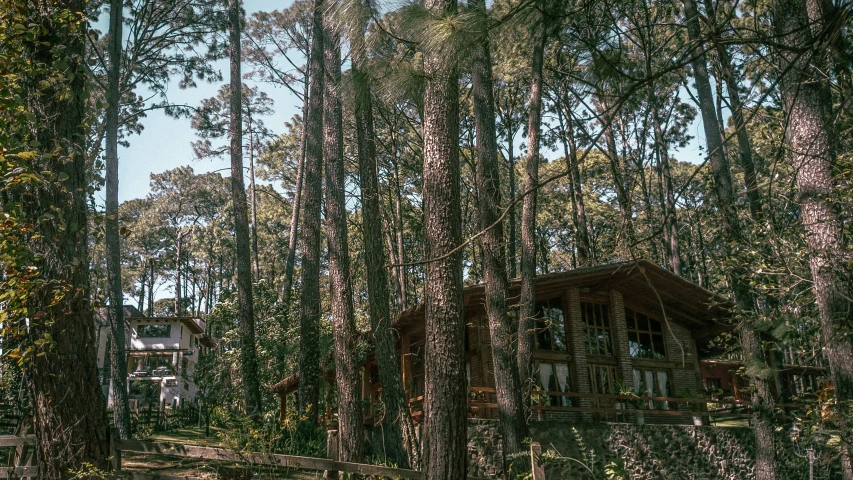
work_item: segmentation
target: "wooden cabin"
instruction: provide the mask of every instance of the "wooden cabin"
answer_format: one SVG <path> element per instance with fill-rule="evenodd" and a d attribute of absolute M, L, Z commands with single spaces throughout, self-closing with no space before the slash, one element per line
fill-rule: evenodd
<path fill-rule="evenodd" d="M 538 276 L 536 282 L 537 315 L 532 333 L 535 388 L 531 400 L 531 410 L 539 419 L 627 421 L 670 423 L 694 423 L 704 401 L 697 400 L 704 392 L 696 346 L 731 328 L 728 319 L 728 304 L 713 293 L 646 260 L 638 260 Z M 466 363 L 469 392 L 469 416 L 496 419 L 497 411 L 489 331 L 485 315 L 484 286 L 476 285 L 464 289 Z M 415 419 L 420 421 L 424 386 L 424 352 L 425 330 L 424 305 L 420 304 L 400 314 L 392 325 L 398 333 L 403 382 Z M 380 418 L 381 388 L 375 359 L 368 357 L 363 373 L 363 395 L 367 400 L 365 419 Z M 283 398 L 297 389 L 298 381 L 289 376 L 272 389 Z M 519 283 L 515 279 L 508 291 L 510 304 L 518 303 Z"/>

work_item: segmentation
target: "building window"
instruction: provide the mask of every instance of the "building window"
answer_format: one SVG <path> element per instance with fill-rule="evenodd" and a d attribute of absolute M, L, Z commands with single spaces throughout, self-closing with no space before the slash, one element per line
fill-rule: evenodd
<path fill-rule="evenodd" d="M 141 325 L 137 326 L 137 337 L 142 338 L 171 338 L 171 325 L 156 325 Z"/>
<path fill-rule="evenodd" d="M 536 367 L 537 373 L 536 377 L 537 385 L 543 392 L 571 392 L 571 382 L 569 364 L 565 363 L 537 362 Z M 540 405 L 558 406 L 571 406 L 571 401 L 570 397 L 557 395 L 541 395 L 539 402 Z"/>
<path fill-rule="evenodd" d="M 137 376 L 161 376 L 174 374 L 174 366 L 172 362 L 173 358 L 171 354 L 147 354 L 143 355 L 136 355 L 129 357 L 127 366 L 129 374 Z"/>
<path fill-rule="evenodd" d="M 607 304 L 581 303 L 581 309 L 582 319 L 584 326 L 585 347 L 588 354 L 597 355 L 613 355 L 610 323 L 609 318 L 609 309 Z"/>
<path fill-rule="evenodd" d="M 666 354 L 662 324 L 658 321 L 643 314 L 626 308 L 625 313 L 627 328 L 630 356 L 636 358 L 644 358 L 666 360 Z"/>
<path fill-rule="evenodd" d="M 669 397 L 671 387 L 668 371 L 664 370 L 640 369 L 633 369 L 633 384 L 635 392 L 640 396 L 657 397 Z M 648 409 L 666 410 L 670 409 L 669 402 L 665 401 L 652 400 L 648 400 Z"/>
<path fill-rule="evenodd" d="M 560 297 L 556 297 L 545 301 L 538 302 L 536 307 L 538 315 L 535 321 L 535 335 L 536 349 L 540 350 L 561 351 L 567 351 L 567 343 L 565 318 Z"/>

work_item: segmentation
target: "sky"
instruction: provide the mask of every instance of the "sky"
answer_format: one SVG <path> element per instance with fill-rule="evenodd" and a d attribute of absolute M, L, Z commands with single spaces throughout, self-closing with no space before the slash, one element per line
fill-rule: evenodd
<path fill-rule="evenodd" d="M 198 173 L 222 170 L 223 176 L 230 176 L 230 161 L 226 158 L 214 160 L 195 160 L 190 143 L 198 140 L 188 118 L 174 119 L 155 109 L 140 121 L 145 128 L 140 135 L 128 137 L 129 147 L 119 147 L 119 202 L 145 197 L 150 189 L 150 174 L 159 173 L 179 166 L 190 165 Z M 283 123 L 301 111 L 301 102 L 286 89 L 269 84 L 259 84 L 247 79 L 243 82 L 251 86 L 258 85 L 275 101 L 275 114 L 262 118 L 267 127 L 276 133 L 283 133 Z M 215 64 L 224 74 L 223 82 L 212 83 L 199 82 L 197 88 L 179 89 L 177 80 L 170 85 L 169 100 L 176 104 L 199 105 L 202 99 L 214 97 L 221 86 L 228 83 L 228 60 L 224 59 Z M 287 8 L 293 1 L 244 0 L 244 7 L 248 16 L 257 11 L 268 11 Z M 105 31 L 107 15 L 103 15 L 97 27 Z M 95 195 L 103 206 L 104 190 Z M 243 63 L 243 73 L 250 71 L 250 66 Z"/>
<path fill-rule="evenodd" d="M 198 139 L 190 126 L 190 118 L 174 119 L 155 109 L 140 121 L 145 128 L 140 135 L 134 135 L 127 139 L 129 147 L 119 147 L 119 202 L 145 197 L 150 189 L 150 174 L 157 173 L 180 166 L 189 165 L 198 173 L 219 171 L 225 176 L 230 176 L 230 161 L 226 158 L 211 160 L 195 160 L 190 143 Z M 250 80 L 243 80 L 250 85 L 259 85 L 275 102 L 275 114 L 263 118 L 267 127 L 275 133 L 283 133 L 283 123 L 301 111 L 301 102 L 285 88 L 267 84 L 258 84 Z M 228 81 L 227 74 L 228 61 L 224 58 L 215 65 L 225 73 L 222 83 L 199 83 L 196 88 L 180 89 L 176 81 L 170 85 L 169 98 L 173 103 L 199 105 L 202 99 L 215 96 L 219 88 Z M 699 118 L 689 126 L 688 134 L 694 138 L 686 148 L 673 153 L 676 158 L 698 164 L 702 159 L 700 144 L 705 142 Z M 244 7 L 248 15 L 258 11 L 284 9 L 294 1 L 244 0 Z M 555 158 L 561 155 L 561 149 L 553 152 L 543 152 L 547 158 Z M 106 30 L 107 15 L 103 15 L 98 25 L 102 30 Z M 96 199 L 103 205 L 104 190 L 96 193 Z M 243 63 L 243 73 L 248 72 L 251 67 Z M 519 137 L 517 144 L 523 140 Z"/>

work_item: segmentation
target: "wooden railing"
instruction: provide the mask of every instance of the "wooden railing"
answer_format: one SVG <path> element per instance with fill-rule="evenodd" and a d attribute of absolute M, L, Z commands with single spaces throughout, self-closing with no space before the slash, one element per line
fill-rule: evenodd
<path fill-rule="evenodd" d="M 535 391 L 533 397 L 531 411 L 543 417 L 549 412 L 573 412 L 590 414 L 601 419 L 620 421 L 636 421 L 625 416 L 632 415 L 671 417 L 695 417 L 709 420 L 723 417 L 730 419 L 752 417 L 751 403 L 747 401 L 700 398 L 670 397 L 547 391 Z M 495 389 L 486 387 L 469 387 L 468 413 L 470 418 L 496 418 L 497 403 L 494 401 Z M 422 417 L 423 396 L 418 396 L 409 400 L 413 417 L 417 420 Z M 786 403 L 775 405 L 780 410 L 776 416 L 785 417 L 787 411 L 804 409 L 804 404 Z M 556 398 L 568 398 L 570 405 L 545 405 L 545 398 L 552 400 Z"/>
<path fill-rule="evenodd" d="M 111 445 L 112 472 L 122 472 L 122 453 L 130 453 L 148 455 L 159 455 L 235 463 L 248 467 L 267 467 L 328 472 L 327 477 L 333 476 L 336 471 L 368 476 L 418 480 L 422 478 L 420 471 L 349 462 L 337 461 L 337 431 L 330 431 L 327 443 L 328 458 L 321 458 L 254 452 L 237 452 L 227 449 L 158 442 L 150 442 L 131 440 L 114 440 Z M 28 436 L 0 436 L 0 447 L 14 447 L 18 449 L 14 466 L 0 466 L 0 479 L 9 478 L 38 478 L 38 467 L 33 465 L 33 457 L 25 449 L 35 443 L 35 436 Z M 145 472 L 125 471 L 126 475 L 136 480 L 148 480 L 155 478 L 162 480 L 184 478 L 160 474 L 153 476 Z"/>
<path fill-rule="evenodd" d="M 38 477 L 38 468 L 32 465 L 34 458 L 31 446 L 35 444 L 35 436 L 24 436 L 2 435 L 0 438 L 0 447 L 15 447 L 15 453 L 12 466 L 0 466 L 0 479 L 11 478 L 34 478 Z"/>

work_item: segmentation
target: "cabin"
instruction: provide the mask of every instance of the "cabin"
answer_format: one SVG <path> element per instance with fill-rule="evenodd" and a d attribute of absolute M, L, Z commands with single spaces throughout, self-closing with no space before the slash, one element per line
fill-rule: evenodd
<path fill-rule="evenodd" d="M 804 365 L 784 362 L 780 355 L 767 355 L 775 360 L 775 375 L 771 384 L 771 390 L 777 403 L 791 404 L 805 400 L 821 398 L 822 395 L 830 395 L 832 389 L 828 369 L 820 364 Z M 744 367 L 742 360 L 732 359 L 704 359 L 699 362 L 706 391 L 711 398 L 739 402 L 747 402 L 751 399 L 748 381 L 742 374 Z"/>
<path fill-rule="evenodd" d="M 536 280 L 537 315 L 531 335 L 532 341 L 535 385 L 531 400 L 531 413 L 541 420 L 620 421 L 689 424 L 702 422 L 702 416 L 695 413 L 705 405 L 703 381 L 699 361 L 699 349 L 718 334 L 732 329 L 729 319 L 730 304 L 713 293 L 646 260 L 637 260 L 538 276 Z M 464 288 L 466 363 L 470 417 L 498 418 L 489 332 L 485 314 L 484 285 Z M 392 324 L 396 331 L 404 386 L 415 421 L 422 420 L 421 406 L 424 392 L 424 353 L 425 331 L 424 305 L 420 304 L 400 314 Z M 362 384 L 366 422 L 370 425 L 381 418 L 381 387 L 375 360 L 369 355 L 363 369 Z M 286 407 L 286 397 L 298 389 L 298 375 L 283 379 L 271 389 L 281 397 L 282 408 Z M 518 279 L 510 283 L 508 294 L 509 304 L 517 304 L 520 292 Z"/>
<path fill-rule="evenodd" d="M 131 411 L 137 411 L 142 408 L 161 410 L 165 408 L 176 409 L 194 401 L 197 391 L 192 377 L 199 354 L 206 348 L 212 348 L 216 344 L 206 333 L 206 323 L 199 318 L 186 316 L 176 317 L 147 317 L 131 306 L 124 306 L 127 376 Z M 110 379 L 110 357 L 109 353 L 111 338 L 104 308 L 98 316 L 98 364 L 102 387 L 111 407 L 112 401 L 112 383 Z"/>

